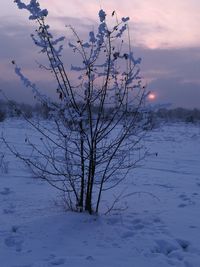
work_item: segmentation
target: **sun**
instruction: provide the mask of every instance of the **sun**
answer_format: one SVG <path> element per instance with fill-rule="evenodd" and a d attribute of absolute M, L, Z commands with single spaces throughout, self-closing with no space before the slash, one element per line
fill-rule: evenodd
<path fill-rule="evenodd" d="M 151 93 L 148 95 L 148 99 L 152 101 L 156 99 L 156 97 L 155 93 Z"/>

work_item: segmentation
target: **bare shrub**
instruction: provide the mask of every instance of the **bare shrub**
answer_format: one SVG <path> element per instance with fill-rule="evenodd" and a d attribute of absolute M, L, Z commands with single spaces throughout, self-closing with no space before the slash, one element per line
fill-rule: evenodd
<path fill-rule="evenodd" d="M 125 179 L 129 170 L 135 167 L 144 156 L 140 151 L 142 147 L 141 141 L 144 135 L 144 129 L 147 122 L 144 106 L 146 94 L 140 75 L 140 58 L 136 59 L 130 46 L 123 43 L 128 29 L 128 17 L 123 17 L 119 22 L 115 16 L 115 12 L 112 13 L 114 25 L 108 26 L 106 19 L 106 14 L 103 10 L 99 11 L 99 23 L 97 32 L 89 31 L 89 40 L 83 41 L 72 26 L 68 26 L 74 36 L 74 42 L 70 42 L 69 46 L 80 59 L 80 66 L 72 66 L 71 71 L 67 72 L 65 65 L 61 58 L 64 37 L 54 38 L 45 20 L 48 13 L 46 9 L 42 10 L 39 5 L 38 1 L 32 1 L 27 5 L 19 0 L 15 0 L 19 8 L 28 10 L 30 14 L 29 19 L 35 20 L 38 24 L 36 35 L 32 35 L 33 41 L 47 57 L 49 66 L 45 66 L 45 70 L 49 70 L 57 83 L 57 101 L 52 101 L 49 97 L 42 95 L 35 85 L 26 77 L 14 61 L 15 71 L 26 86 L 31 88 L 36 99 L 48 109 L 51 119 L 49 124 L 36 124 L 30 120 L 26 120 L 41 134 L 40 143 L 36 144 L 28 137 L 26 141 L 32 149 L 31 156 L 24 156 L 7 144 L 10 150 L 25 162 L 37 176 L 63 192 L 66 204 L 71 210 L 85 211 L 98 213 L 103 192 L 113 189 Z"/>

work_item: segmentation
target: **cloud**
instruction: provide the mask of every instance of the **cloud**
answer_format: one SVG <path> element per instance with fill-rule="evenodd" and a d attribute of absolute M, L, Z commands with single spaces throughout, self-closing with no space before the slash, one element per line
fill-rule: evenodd
<path fill-rule="evenodd" d="M 183 79 L 187 78 L 188 79 L 194 79 L 199 77 L 200 59 L 200 48 L 196 48 L 192 47 L 177 49 L 151 49 L 139 47 L 140 48 L 135 48 L 135 54 L 143 58 L 142 66 L 145 70 L 145 76 L 150 78 L 154 78 L 151 75 L 153 71 L 162 74 L 164 75 L 160 77 L 165 77 L 165 75 L 179 77 Z"/>
<path fill-rule="evenodd" d="M 111 11 L 116 10 L 119 19 L 123 16 L 129 16 L 132 22 L 131 27 L 133 38 L 137 45 L 141 44 L 150 48 L 185 47 L 199 46 L 200 38 L 199 24 L 200 18 L 200 0 L 175 0 L 171 1 L 159 0 L 150 0 L 146 1 L 142 0 L 124 0 L 122 5 L 121 0 L 97 0 L 99 1 L 89 0 L 85 1 L 79 0 L 68 1 L 64 0 L 40 0 L 41 7 L 49 9 L 49 17 L 48 21 L 51 22 L 56 17 L 66 18 L 64 24 L 68 24 L 67 19 L 71 18 L 72 22 L 75 17 L 79 23 L 75 24 L 78 27 L 83 24 L 90 24 L 88 20 L 97 21 L 98 19 L 98 12 L 100 8 L 105 9 L 109 16 L 113 12 Z M 7 3 L 3 7 L 0 17 L 8 18 L 15 23 L 20 20 L 27 24 L 28 13 L 26 11 L 18 10 L 15 4 Z M 58 23 L 57 29 L 63 26 L 59 23 Z"/>
<path fill-rule="evenodd" d="M 98 10 L 102 7 L 109 15 L 115 9 L 119 18 L 123 16 L 130 16 L 132 23 L 133 34 L 136 44 L 142 44 L 151 48 L 156 48 L 198 46 L 200 41 L 199 23 L 200 19 L 200 2 L 197 0 L 175 0 L 171 1 L 157 0 L 150 0 L 146 1 L 142 0 L 124 0 L 123 3 L 119 0 L 103 0 L 99 1 L 89 0 L 86 1 L 78 0 L 67 2 L 64 0 L 56 1 L 58 0 L 40 0 L 41 4 L 49 9 L 50 13 L 50 17 L 53 16 L 69 17 L 69 16 L 78 18 L 84 21 L 84 18 L 90 18 L 93 20 L 97 20 Z"/>
<path fill-rule="evenodd" d="M 30 34 L 35 30 L 31 26 L 22 24 L 20 21 L 15 23 L 11 22 L 11 21 L 0 18 L 0 29 L 1 43 L 0 56 L 1 60 L 10 61 L 13 59 L 18 59 L 23 61 L 24 64 L 27 60 L 27 55 L 28 53 L 31 57 L 35 49 L 32 41 L 30 37 Z"/>

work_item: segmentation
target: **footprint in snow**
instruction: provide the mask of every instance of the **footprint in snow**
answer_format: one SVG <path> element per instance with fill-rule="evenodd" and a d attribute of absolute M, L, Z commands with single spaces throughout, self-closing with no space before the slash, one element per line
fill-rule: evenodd
<path fill-rule="evenodd" d="M 121 247 L 118 243 L 114 243 L 111 245 L 115 248 L 121 248 Z"/>
<path fill-rule="evenodd" d="M 4 242 L 6 246 L 11 248 L 15 248 L 17 252 L 20 252 L 22 249 L 22 245 L 24 241 L 18 236 L 10 236 L 6 238 L 5 237 Z"/>
<path fill-rule="evenodd" d="M 180 198 L 184 201 L 190 200 L 189 196 L 188 198 L 187 195 L 183 193 L 184 194 L 180 194 L 179 197 Z"/>
<path fill-rule="evenodd" d="M 107 219 L 107 224 L 112 225 L 114 225 L 120 223 L 120 219 L 118 218 L 111 218 Z"/>
<path fill-rule="evenodd" d="M 179 208 L 183 208 L 187 206 L 187 205 L 183 203 L 178 205 Z"/>
<path fill-rule="evenodd" d="M 6 214 L 13 214 L 15 212 L 15 208 L 17 208 L 13 205 L 11 203 L 8 207 L 8 208 L 3 209 L 3 213 Z"/>
<path fill-rule="evenodd" d="M 179 208 L 183 208 L 189 206 L 190 205 L 194 205 L 197 203 L 194 201 L 189 200 L 187 203 L 186 205 L 186 203 L 182 203 L 178 205 Z"/>
<path fill-rule="evenodd" d="M 199 186 L 200 186 L 200 179 L 198 178 L 196 178 L 196 185 Z"/>
<path fill-rule="evenodd" d="M 92 256 L 88 256 L 87 255 L 86 260 L 90 261 L 94 261 L 94 258 Z"/>
<path fill-rule="evenodd" d="M 157 240 L 155 240 L 156 245 L 152 251 L 152 253 L 157 254 L 162 254 L 164 255 L 170 260 L 171 264 L 175 264 L 173 262 L 174 260 L 183 261 L 187 252 L 191 249 L 190 248 L 191 245 L 189 241 L 181 239 L 170 240 L 170 239 L 167 240 L 161 239 Z"/>
<path fill-rule="evenodd" d="M 59 258 L 61 259 L 56 259 L 50 262 L 50 265 L 53 266 L 57 266 L 65 264 L 65 261 L 67 261 L 63 258 Z"/>
<path fill-rule="evenodd" d="M 167 256 L 174 251 L 178 250 L 179 246 L 176 241 L 175 243 L 173 240 L 169 240 L 159 239 L 160 240 L 155 240 L 156 245 L 155 246 L 153 250 L 152 249 L 152 253 L 161 254 L 165 254 L 163 255 Z"/>
<path fill-rule="evenodd" d="M 128 231 L 126 232 L 124 232 L 121 236 L 121 238 L 125 239 L 130 238 L 134 236 L 134 232 Z"/>
<path fill-rule="evenodd" d="M 194 229 L 199 228 L 197 226 L 191 225 L 190 224 L 189 228 Z"/>
<path fill-rule="evenodd" d="M 191 199 L 195 197 L 199 194 L 195 193 L 193 193 L 192 196 L 192 198 L 190 197 L 189 197 L 184 193 L 183 193 L 179 195 L 179 198 L 183 201 L 185 202 L 180 204 L 179 203 L 178 207 L 183 208 L 189 205 L 194 205 L 196 204 L 195 201 L 194 201 Z"/>
<path fill-rule="evenodd" d="M 4 190 L 0 192 L 1 195 L 9 195 L 12 191 L 11 192 L 10 188 L 6 187 L 3 189 Z"/>
<path fill-rule="evenodd" d="M 190 245 L 190 242 L 186 240 L 180 239 L 176 239 L 176 240 L 183 250 L 183 251 L 187 251 Z"/>

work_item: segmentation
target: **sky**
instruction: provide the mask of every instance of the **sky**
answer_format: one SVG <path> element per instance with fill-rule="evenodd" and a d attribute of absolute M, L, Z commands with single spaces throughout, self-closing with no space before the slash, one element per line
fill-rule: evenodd
<path fill-rule="evenodd" d="M 119 18 L 129 16 L 130 20 L 129 24 L 131 36 L 132 47 L 135 55 L 142 58 L 141 68 L 141 72 L 148 89 L 154 93 L 156 98 L 151 100 L 156 104 L 169 104 L 173 107 L 200 108 L 200 33 L 199 29 L 200 15 L 200 0 L 194 0 L 95 0 L 75 0 L 71 1 L 61 0 L 40 0 L 41 7 L 49 10 L 48 22 L 51 26 L 54 33 L 64 35 L 68 38 L 69 32 L 67 32 L 65 25 L 70 24 L 74 26 L 81 36 L 85 36 L 87 32 L 94 28 L 98 19 L 98 12 L 101 7 L 110 15 L 114 9 L 116 11 Z M 26 102 L 31 103 L 33 98 L 29 89 L 24 87 L 15 75 L 11 61 L 14 60 L 21 66 L 27 76 L 37 83 L 45 92 L 49 90 L 50 82 L 46 74 L 38 70 L 37 62 L 40 61 L 41 55 L 32 42 L 30 35 L 35 30 L 36 26 L 34 22 L 28 20 L 28 13 L 24 10 L 19 10 L 12 0 L 0 0 L 1 5 L 0 18 L 0 88 L 10 97 L 20 102 Z M 69 61 L 74 59 L 68 54 Z"/>

